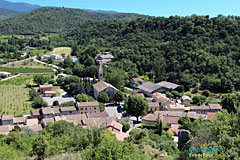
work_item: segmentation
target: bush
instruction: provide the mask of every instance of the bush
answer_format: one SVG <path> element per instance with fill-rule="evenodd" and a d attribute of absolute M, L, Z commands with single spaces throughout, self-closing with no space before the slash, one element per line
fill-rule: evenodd
<path fill-rule="evenodd" d="M 123 132 L 127 132 L 130 128 L 130 124 L 126 122 L 122 121 L 124 122 L 120 122 L 123 126 L 122 130 Z"/>
<path fill-rule="evenodd" d="M 100 111 L 101 112 L 105 111 L 105 105 L 103 103 L 99 103 L 99 107 Z"/>
<path fill-rule="evenodd" d="M 210 91 L 206 89 L 206 91 L 205 89 L 202 93 L 203 96 L 209 97 L 210 95 Z"/>
<path fill-rule="evenodd" d="M 109 102 L 109 98 L 107 94 L 108 93 L 103 92 L 99 94 L 97 99 L 99 100 L 97 101 L 104 103 L 108 103 Z"/>
<path fill-rule="evenodd" d="M 193 102 L 193 104 L 201 105 L 204 104 L 207 98 L 204 96 L 194 96 L 192 100 Z"/>
<path fill-rule="evenodd" d="M 74 101 L 68 101 L 70 102 L 65 102 L 61 104 L 60 105 L 59 107 L 72 106 L 76 105 L 75 104 Z"/>

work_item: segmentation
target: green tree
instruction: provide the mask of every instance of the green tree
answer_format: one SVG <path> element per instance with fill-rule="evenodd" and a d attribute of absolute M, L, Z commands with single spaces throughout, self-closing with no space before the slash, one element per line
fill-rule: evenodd
<path fill-rule="evenodd" d="M 47 153 L 48 149 L 48 145 L 47 142 L 43 136 L 39 136 L 34 140 L 33 145 L 33 153 L 39 157 L 40 159 L 44 159 L 48 154 Z"/>
<path fill-rule="evenodd" d="M 160 137 L 162 134 L 162 130 L 163 126 L 162 122 L 160 118 L 160 114 L 158 114 L 157 123 L 157 132 L 159 135 Z"/>
<path fill-rule="evenodd" d="M 208 97 L 210 96 L 210 91 L 208 90 L 203 90 L 202 95 Z"/>
<path fill-rule="evenodd" d="M 236 113 L 240 105 L 240 95 L 238 94 L 228 94 L 223 96 L 222 95 L 221 103 L 223 108 L 227 110 L 228 110 L 229 113 L 234 112 L 232 113 Z"/>
<path fill-rule="evenodd" d="M 76 97 L 77 102 L 88 102 L 89 100 L 88 95 L 81 93 L 83 94 L 78 94 Z"/>
<path fill-rule="evenodd" d="M 109 98 L 107 94 L 108 93 L 103 92 L 99 94 L 97 98 L 98 101 L 104 103 L 108 103 L 109 102 Z"/>
<path fill-rule="evenodd" d="M 32 87 L 29 91 L 30 100 L 32 101 L 35 97 L 39 97 L 40 95 L 40 93 L 36 92 Z"/>
<path fill-rule="evenodd" d="M 128 114 L 129 114 L 136 117 L 138 122 L 139 115 L 140 116 L 141 116 L 146 113 L 149 107 L 148 102 L 147 100 L 142 98 L 142 97 L 134 95 L 130 95 L 127 99 L 124 105 L 124 108 Z"/>
<path fill-rule="evenodd" d="M 204 96 L 194 96 L 192 100 L 192 103 L 195 104 L 200 105 L 204 104 L 207 98 Z"/>
<path fill-rule="evenodd" d="M 115 102 L 122 102 L 124 99 L 124 95 L 121 91 L 117 91 L 114 95 L 114 97 L 113 98 Z"/>
<path fill-rule="evenodd" d="M 39 75 L 34 75 L 34 80 L 33 78 L 34 83 L 37 83 L 38 85 L 42 85 L 49 81 L 50 77 L 49 76 Z"/>
<path fill-rule="evenodd" d="M 127 132 L 130 128 L 130 124 L 127 122 L 121 121 L 123 122 L 119 122 L 123 125 L 122 131 L 124 132 Z"/>
<path fill-rule="evenodd" d="M 44 101 L 42 97 L 35 97 L 33 100 L 32 106 L 33 108 L 37 108 L 48 107 L 48 104 Z"/>

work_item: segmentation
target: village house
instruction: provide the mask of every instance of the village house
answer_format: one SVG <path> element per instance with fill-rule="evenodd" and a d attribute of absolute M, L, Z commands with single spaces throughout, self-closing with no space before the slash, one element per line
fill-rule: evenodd
<path fill-rule="evenodd" d="M 138 86 L 139 90 L 139 92 L 141 92 L 145 94 L 146 96 L 151 97 L 152 97 L 153 93 L 157 92 L 160 93 L 164 93 L 168 91 L 170 89 L 176 89 L 179 85 L 169 82 L 163 81 L 156 84 L 151 82 L 149 82 L 143 83 L 142 85 Z"/>
<path fill-rule="evenodd" d="M 52 91 L 53 89 L 53 85 L 51 84 L 47 84 L 49 85 L 39 85 L 39 90 L 41 94 L 44 94 L 46 90 L 47 91 Z"/>
<path fill-rule="evenodd" d="M 54 112 L 54 116 L 61 116 L 61 113 L 59 107 L 55 108 L 52 108 L 53 112 Z"/>
<path fill-rule="evenodd" d="M 210 111 L 210 107 L 205 105 L 200 105 L 202 106 L 191 106 L 190 111 L 197 112 L 195 113 L 201 114 L 205 114 Z"/>
<path fill-rule="evenodd" d="M 176 125 L 178 124 L 178 119 L 179 121 L 180 117 L 170 116 L 163 116 L 162 118 L 162 122 L 166 123 L 168 127 L 169 126 Z"/>
<path fill-rule="evenodd" d="M 138 85 L 142 85 L 145 81 L 138 77 L 136 78 L 132 78 L 130 81 L 130 85 L 131 87 L 136 89 L 137 87 L 138 89 Z"/>
<path fill-rule="evenodd" d="M 215 112 L 222 111 L 222 106 L 219 104 L 208 104 L 209 108 L 210 108 L 210 112 Z"/>
<path fill-rule="evenodd" d="M 164 93 L 171 89 L 175 89 L 179 87 L 179 85 L 169 82 L 165 81 L 162 81 L 156 84 L 159 86 L 161 86 L 160 90 L 159 91 L 160 93 Z"/>
<path fill-rule="evenodd" d="M 17 118 L 13 118 L 13 125 L 16 125 L 21 126 L 25 124 L 25 118 L 23 117 L 15 117 Z"/>
<path fill-rule="evenodd" d="M 107 129 L 116 136 L 117 140 L 122 141 L 129 136 L 127 133 L 122 132 L 122 129 L 123 125 L 119 123 L 114 120 L 111 120 L 113 121 L 107 123 Z"/>
<path fill-rule="evenodd" d="M 1 124 L 4 125 L 13 125 L 13 115 L 2 115 L 1 118 Z"/>
<path fill-rule="evenodd" d="M 111 53 L 109 54 L 97 54 L 95 58 L 94 58 L 97 63 L 107 63 L 111 61 L 111 60 L 115 58 L 114 57 Z"/>
<path fill-rule="evenodd" d="M 114 95 L 117 91 L 118 89 L 116 88 L 112 85 L 103 81 L 100 81 L 98 82 L 93 85 L 94 95 L 94 96 L 96 100 L 99 94 L 104 92 L 108 94 L 106 95 L 108 95 L 110 100 L 112 100 Z"/>
<path fill-rule="evenodd" d="M 185 110 L 185 109 L 184 105 L 182 105 L 178 103 L 174 104 L 170 104 L 167 108 L 168 111 L 177 111 L 184 112 Z"/>
<path fill-rule="evenodd" d="M 54 112 L 52 108 L 50 107 L 44 107 L 46 108 L 42 108 L 40 109 L 40 113 L 42 117 L 43 118 L 54 118 Z"/>
<path fill-rule="evenodd" d="M 42 125 L 40 124 L 35 124 L 31 125 L 27 126 L 27 127 L 35 132 L 39 132 L 38 133 L 42 131 Z"/>
<path fill-rule="evenodd" d="M 82 119 L 82 125 L 85 126 L 95 126 L 104 125 L 102 126 L 107 127 L 107 123 L 113 121 L 111 120 L 116 120 L 116 117 L 96 117 L 98 118 L 94 118 Z"/>
<path fill-rule="evenodd" d="M 29 126 L 39 124 L 39 123 L 38 119 L 27 119 L 26 121 L 26 125 Z"/>
<path fill-rule="evenodd" d="M 74 106 L 70 106 L 68 107 L 60 107 L 61 115 L 68 115 L 79 114 L 80 113 Z"/>
<path fill-rule="evenodd" d="M 145 115 L 142 119 L 142 124 L 151 125 L 156 125 L 157 123 L 157 119 L 158 115 L 152 114 L 149 114 Z M 161 119 L 161 116 L 160 117 Z"/>
<path fill-rule="evenodd" d="M 149 112 L 154 111 L 159 111 L 160 110 L 160 106 L 158 102 L 148 102 L 149 107 L 148 110 Z"/>
<path fill-rule="evenodd" d="M 50 55 L 51 58 L 55 60 L 62 60 L 64 58 L 62 56 L 53 54 L 54 55 Z"/>
<path fill-rule="evenodd" d="M 31 110 L 30 114 L 31 112 L 31 118 L 33 119 L 37 118 L 38 119 L 42 118 L 41 117 L 39 110 Z"/>
<path fill-rule="evenodd" d="M 194 120 L 198 119 L 202 117 L 204 119 L 206 119 L 206 115 L 204 114 L 200 114 L 196 112 L 192 111 L 188 112 L 187 113 L 187 117 L 193 120 Z"/>
<path fill-rule="evenodd" d="M 47 119 L 43 119 L 42 118 L 41 123 L 44 128 L 49 124 L 47 123 L 54 123 L 54 118 L 45 118 Z"/>
<path fill-rule="evenodd" d="M 10 132 L 14 127 L 13 125 L 0 125 L 0 135 L 3 134 L 4 135 L 8 135 Z"/>
<path fill-rule="evenodd" d="M 185 107 L 189 107 L 190 105 L 191 98 L 188 96 L 182 96 L 181 99 L 181 104 L 185 106 Z"/>
<path fill-rule="evenodd" d="M 207 118 L 206 118 L 208 121 L 212 119 L 213 118 L 217 120 L 217 116 L 216 112 L 207 112 Z"/>
<path fill-rule="evenodd" d="M 72 56 L 70 57 L 71 61 L 76 63 L 80 61 L 79 60 L 76 56 Z"/>
<path fill-rule="evenodd" d="M 100 104 L 96 101 L 92 102 L 78 102 L 76 105 L 77 108 L 80 112 L 80 114 L 89 113 L 93 113 L 100 112 L 99 105 Z"/>
<path fill-rule="evenodd" d="M 21 50 L 23 51 L 27 51 L 36 50 L 34 47 L 26 46 Z"/>
<path fill-rule="evenodd" d="M 56 92 L 54 91 L 45 91 L 43 95 L 45 97 L 56 97 Z"/>

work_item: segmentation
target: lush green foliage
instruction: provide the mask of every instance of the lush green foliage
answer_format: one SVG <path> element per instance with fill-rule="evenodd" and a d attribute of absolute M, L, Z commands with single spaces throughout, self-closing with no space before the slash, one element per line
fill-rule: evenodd
<path fill-rule="evenodd" d="M 101 127 L 97 128 L 89 128 L 85 129 L 79 126 L 73 126 L 75 124 L 64 121 L 59 121 L 53 124 L 49 123 L 47 127 L 39 134 L 32 132 L 25 127 L 21 129 L 17 129 L 6 136 L 0 136 L 0 148 L 5 150 L 0 153 L 1 158 L 8 159 L 23 159 L 28 157 L 32 157 L 36 156 L 41 159 L 55 155 L 65 153 L 70 153 L 81 152 L 80 157 L 83 159 L 89 159 L 100 160 L 104 159 L 121 160 L 140 160 L 149 160 L 155 157 L 150 154 L 142 154 L 142 150 L 134 145 L 134 136 L 139 137 L 135 139 L 139 146 L 140 142 L 148 143 L 150 141 L 143 141 L 147 139 L 146 138 L 152 141 L 148 144 L 156 148 L 160 144 L 162 149 L 166 149 L 167 152 L 174 148 L 174 146 L 167 145 L 160 142 L 163 140 L 169 143 L 172 140 L 164 136 L 165 137 L 160 137 L 149 132 L 145 130 L 144 133 L 137 133 L 132 135 L 129 141 L 120 142 L 116 139 L 115 135 L 111 133 L 106 129 Z M 152 145 L 155 138 L 159 139 L 156 145 Z M 166 148 L 162 148 L 162 146 L 166 146 Z M 147 135 L 147 137 L 145 136 L 145 132 Z"/>
<path fill-rule="evenodd" d="M 121 91 L 117 91 L 114 95 L 114 97 L 113 98 L 115 102 L 122 102 L 124 99 L 124 95 Z"/>
<path fill-rule="evenodd" d="M 113 51 L 115 59 L 126 71 L 129 67 L 123 65 L 125 59 L 136 64 L 136 68 L 135 73 L 142 75 L 149 73 L 149 78 L 157 82 L 163 80 L 174 82 L 183 85 L 185 90 L 196 86 L 200 82 L 202 89 L 208 89 L 215 92 L 230 92 L 235 89 L 239 90 L 239 84 L 240 74 L 236 71 L 240 68 L 238 59 L 239 55 L 239 43 L 240 38 L 238 34 L 240 30 L 238 26 L 240 21 L 239 17 L 225 17 L 220 15 L 214 18 L 210 18 L 207 16 L 199 16 L 193 15 L 189 17 L 178 17 L 178 16 L 166 18 L 159 17 L 157 18 L 149 18 L 133 20 L 129 22 L 114 21 L 96 22 L 89 22 L 84 24 L 78 28 L 69 32 L 66 36 L 67 39 L 71 38 L 78 42 L 79 45 L 85 46 L 93 43 L 98 47 L 103 49 L 108 48 Z"/>
<path fill-rule="evenodd" d="M 91 20 L 97 20 L 118 19 L 127 19 L 140 17 L 144 17 L 146 16 L 135 14 L 126 14 L 122 13 L 114 14 L 109 14 L 90 12 L 78 9 L 65 8 L 49 7 L 44 7 L 31 12 L 12 19 L 0 24 L 0 33 L 3 34 L 30 34 L 42 32 L 57 32 L 68 29 L 72 27 L 76 27 L 80 25 L 82 23 Z"/>
<path fill-rule="evenodd" d="M 109 97 L 107 93 L 103 92 L 99 94 L 97 98 L 98 101 L 102 103 L 108 103 L 109 101 Z"/>
<path fill-rule="evenodd" d="M 0 67 L 0 71 L 14 73 L 53 73 L 54 71 L 52 69 L 48 68 L 12 68 L 4 67 Z"/>
<path fill-rule="evenodd" d="M 76 100 L 79 102 L 89 102 L 94 101 L 96 100 L 92 97 L 88 95 L 81 93 L 83 94 L 79 94 L 76 96 Z"/>
<path fill-rule="evenodd" d="M 15 17 L 20 15 L 23 13 L 13 11 L 0 8 L 0 21 Z"/>
<path fill-rule="evenodd" d="M 194 96 L 192 99 L 192 103 L 197 105 L 201 105 L 204 104 L 207 98 L 204 96 Z"/>
<path fill-rule="evenodd" d="M 130 95 L 125 102 L 124 107 L 124 109 L 129 115 L 136 116 L 138 122 L 139 115 L 140 116 L 141 116 L 147 112 L 149 105 L 148 106 L 148 101 L 145 99 L 139 96 L 134 95 Z"/>
<path fill-rule="evenodd" d="M 119 122 L 123 125 L 122 130 L 123 132 L 127 132 L 130 128 L 130 124 L 127 122 L 121 121 L 123 122 Z"/>
<path fill-rule="evenodd" d="M 228 111 L 230 114 L 231 112 L 236 113 L 240 108 L 240 94 L 238 93 L 236 94 L 231 94 L 223 95 L 222 99 L 221 100 L 222 107 Z"/>
<path fill-rule="evenodd" d="M 180 119 L 181 127 L 182 128 L 189 130 L 191 133 L 191 142 L 189 147 L 200 148 L 227 148 L 231 150 L 228 152 L 212 152 L 208 154 L 213 154 L 214 159 L 239 159 L 240 148 L 239 147 L 240 137 L 239 132 L 240 134 L 240 125 L 239 127 L 240 120 L 239 111 L 235 113 L 228 113 L 227 110 L 223 110 L 223 112 L 218 112 L 217 114 L 218 120 L 212 119 L 208 121 L 201 119 L 196 120 L 192 122 L 189 118 L 185 117 Z M 188 155 L 188 154 L 184 157 L 189 160 Z"/>

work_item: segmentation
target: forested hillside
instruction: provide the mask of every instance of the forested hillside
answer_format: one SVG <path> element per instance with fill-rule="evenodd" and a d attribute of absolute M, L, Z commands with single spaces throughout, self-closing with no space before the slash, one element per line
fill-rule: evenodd
<path fill-rule="evenodd" d="M 18 16 L 22 14 L 21 12 L 17 12 L 3 9 L 0 8 L 0 21 L 4 20 Z"/>
<path fill-rule="evenodd" d="M 0 0 L 0 8 L 4 9 L 9 10 L 20 12 L 29 12 L 41 7 L 42 6 L 36 5 L 34 5 L 26 3 L 18 2 L 16 3 L 3 0 Z"/>
<path fill-rule="evenodd" d="M 184 86 L 186 90 L 192 87 L 198 87 L 200 83 L 201 87 L 216 92 L 230 92 L 234 90 L 239 90 L 240 82 L 240 60 L 240 24 L 240 17 L 225 17 L 221 15 L 212 19 L 207 16 L 201 16 L 193 15 L 190 17 L 180 17 L 178 16 L 166 18 L 142 18 L 128 22 L 115 21 L 95 22 L 89 22 L 70 32 L 66 37 L 69 41 L 77 41 L 78 45 L 83 46 L 93 44 L 97 47 L 112 50 L 117 62 L 113 65 L 120 66 L 127 72 L 142 75 L 147 74 L 152 79 L 156 81 L 166 80 L 180 84 Z M 131 69 L 124 67 L 124 59 L 127 59 L 136 64 L 136 68 Z M 76 52 L 80 57 L 82 52 Z"/>
<path fill-rule="evenodd" d="M 29 34 L 43 32 L 57 32 L 71 28 L 77 27 L 78 26 L 82 23 L 91 20 L 97 20 L 120 19 L 128 19 L 140 17 L 144 17 L 146 16 L 135 14 L 120 13 L 114 14 L 100 13 L 84 11 L 85 10 L 67 8 L 45 7 L 46 8 L 41 8 L 25 14 L 21 16 L 15 18 L 3 23 L 0 23 L 0 34 Z"/>

